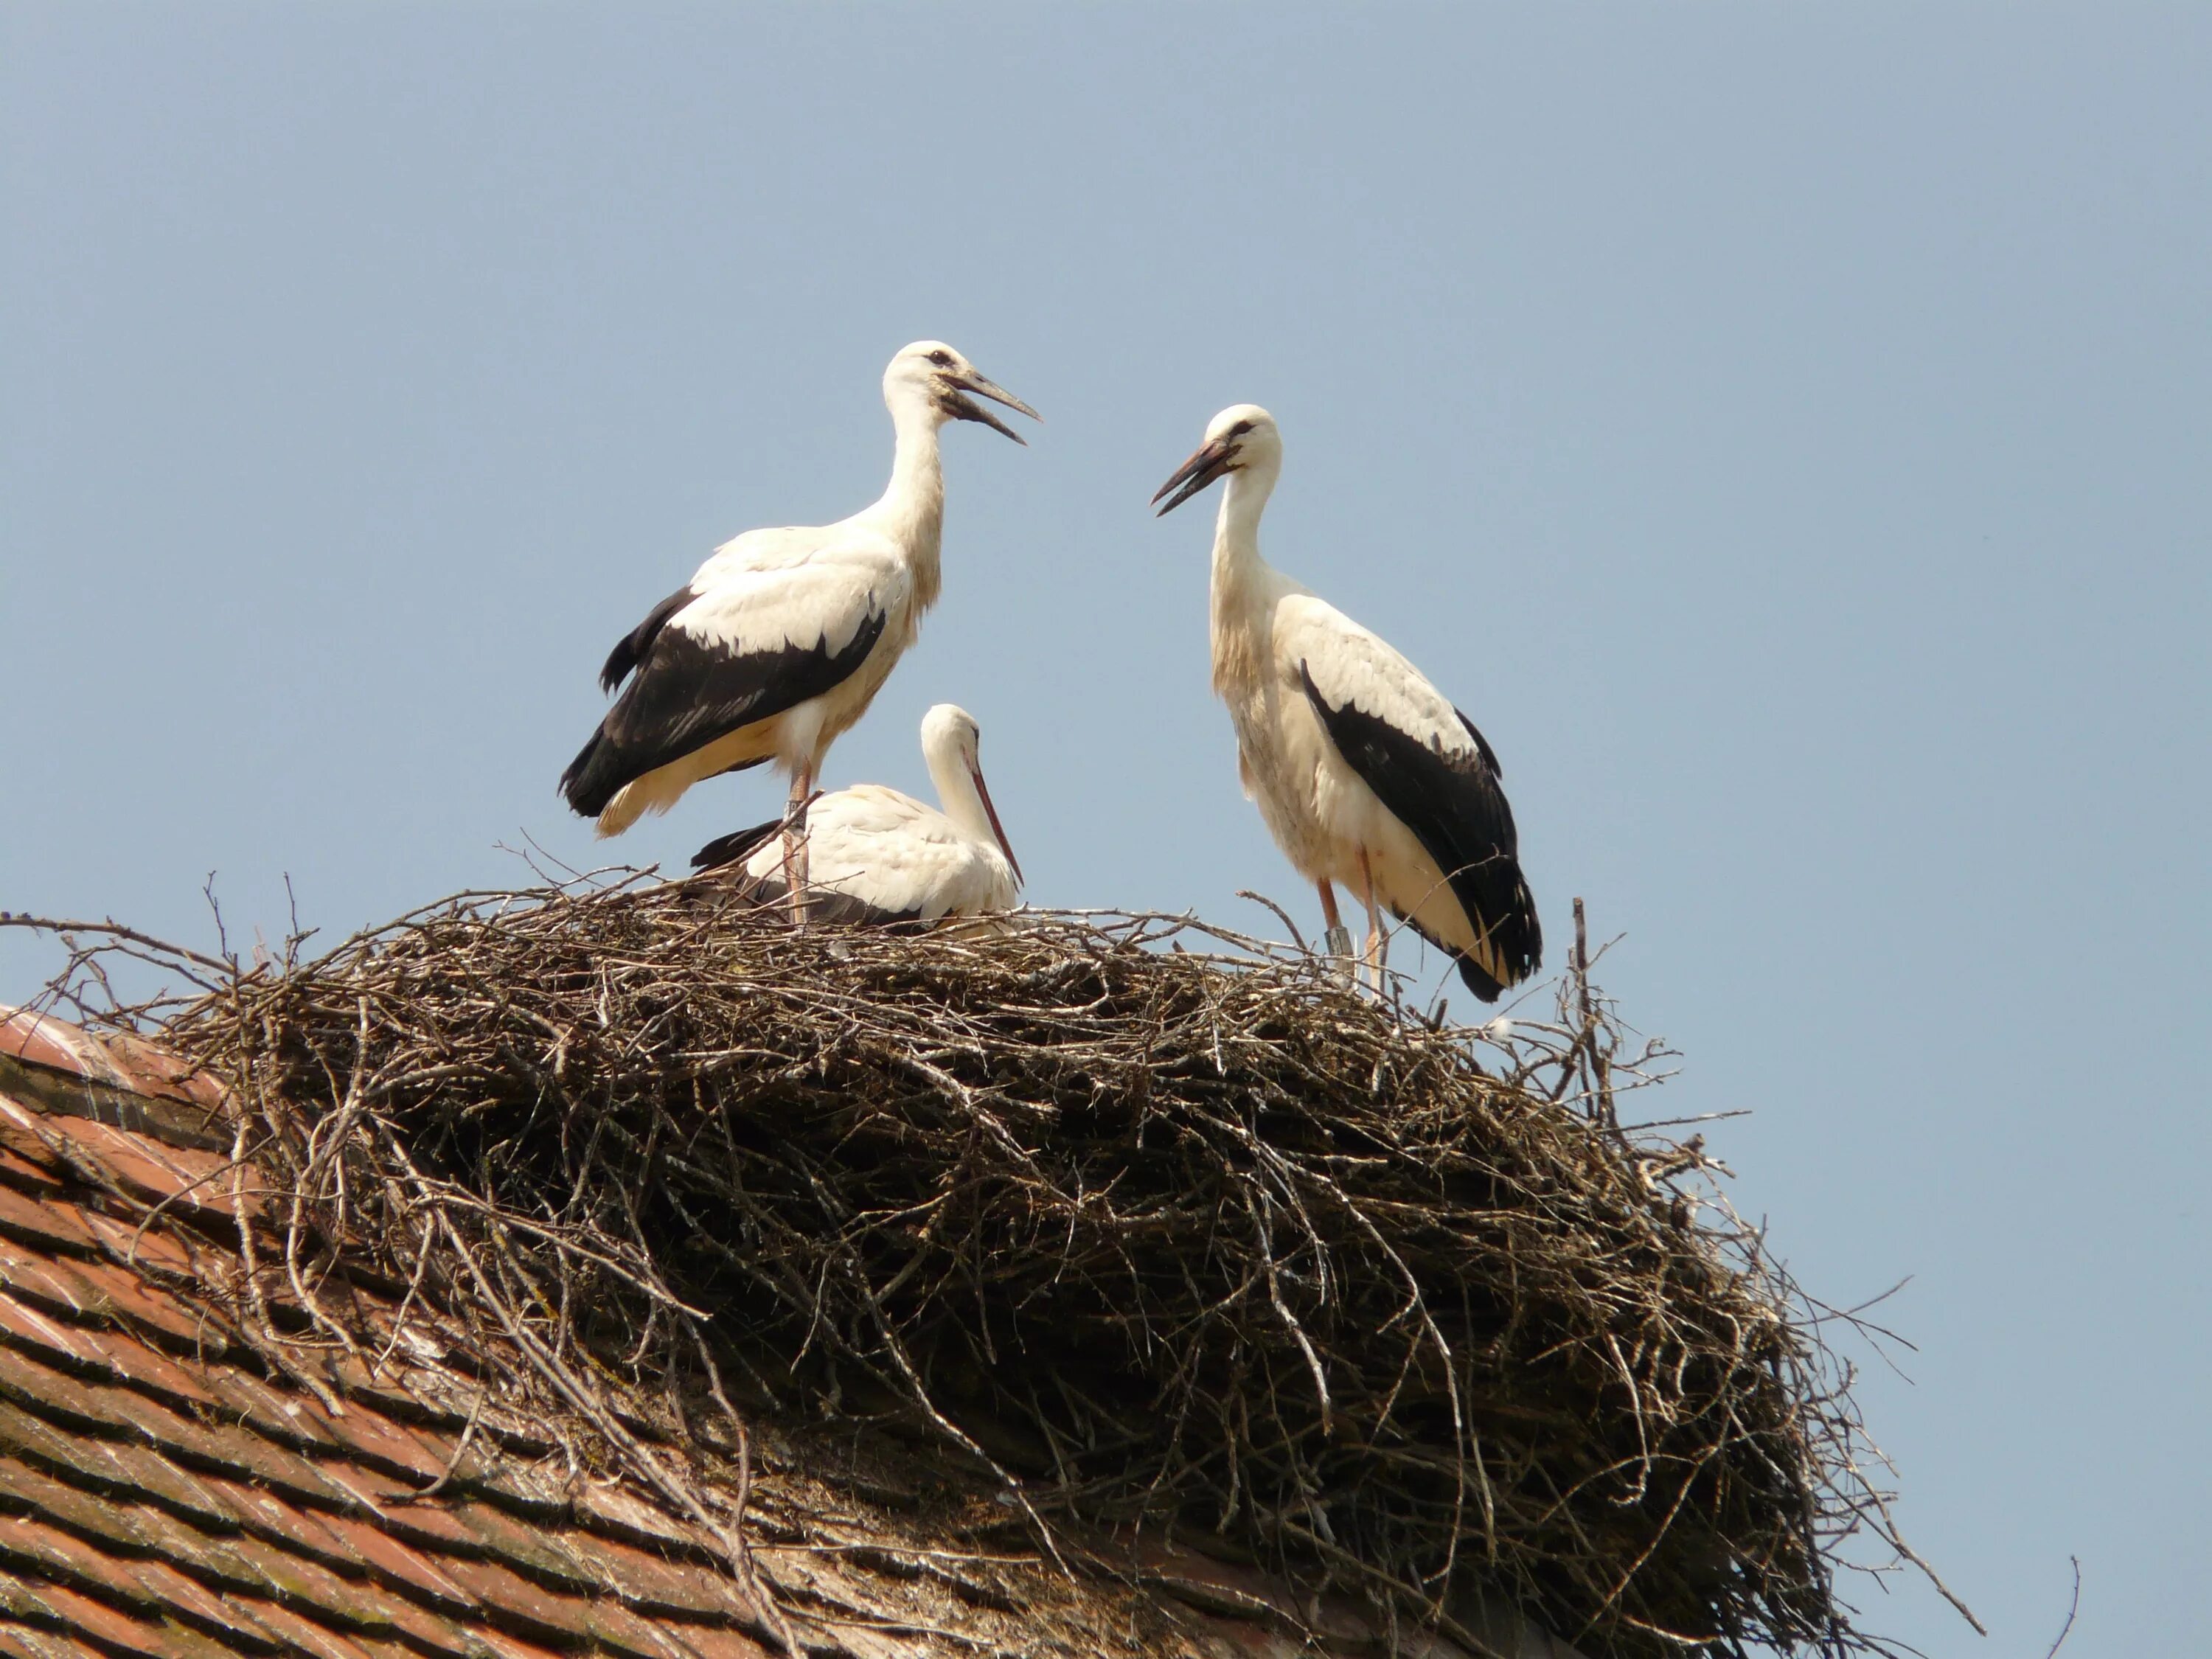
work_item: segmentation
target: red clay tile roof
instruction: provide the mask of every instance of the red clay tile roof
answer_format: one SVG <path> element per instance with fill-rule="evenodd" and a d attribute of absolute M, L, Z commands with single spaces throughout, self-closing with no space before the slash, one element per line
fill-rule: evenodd
<path fill-rule="evenodd" d="M 655 1659 L 757 1659 L 780 1650 L 776 1625 L 732 1572 L 714 1538 L 638 1490 L 571 1472 L 525 1424 L 480 1420 L 398 1363 L 375 1372 L 351 1359 L 316 1377 L 275 1376 L 192 1286 L 235 1257 L 240 1210 L 251 1225 L 265 1196 L 229 1157 L 233 1140 L 221 1091 L 148 1043 L 94 1036 L 51 1018 L 0 1011 L 0 1656 L 302 1653 L 337 1659 L 524 1659 L 580 1652 Z M 983 1555 L 939 1537 L 862 1483 L 787 1468 L 764 1472 L 753 1500 L 754 1569 L 793 1618 L 808 1652 L 884 1659 L 932 1654 L 1281 1656 L 1315 1652 L 1297 1632 L 1311 1625 L 1330 1651 L 1373 1650 L 1382 1634 L 1350 1605 L 1306 1605 L 1284 1583 L 1187 1552 L 1153 1546 L 1096 1577 L 1074 1580 L 1025 1555 Z M 1570 1654 L 1510 1614 L 1482 1633 L 1508 1659 Z M 1412 1641 L 1405 1651 L 1465 1659 L 1458 1646 Z M 141 1229 L 149 1205 L 190 1224 Z"/>

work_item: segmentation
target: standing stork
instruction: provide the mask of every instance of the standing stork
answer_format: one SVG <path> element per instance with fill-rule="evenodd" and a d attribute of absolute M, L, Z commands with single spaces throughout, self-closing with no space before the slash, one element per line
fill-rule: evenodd
<path fill-rule="evenodd" d="M 774 760 L 792 781 L 783 851 L 795 917 L 805 889 L 805 853 L 793 830 L 830 744 L 864 714 L 939 595 L 944 495 L 938 433 L 947 420 L 977 421 L 1021 443 L 1020 436 L 968 394 L 974 393 L 1037 419 L 1035 410 L 981 374 L 951 346 L 926 340 L 904 347 L 889 363 L 882 386 L 896 436 L 890 483 L 876 503 L 832 526 L 756 529 L 722 544 L 684 586 L 659 603 L 613 648 L 599 676 L 604 690 L 629 684 L 562 776 L 561 790 L 575 812 L 595 818 L 600 836 L 619 834 L 646 812 L 666 811 L 696 781 Z"/>
<path fill-rule="evenodd" d="M 1369 924 L 1363 954 L 1370 978 L 1380 984 L 1382 907 L 1455 958 L 1463 981 L 1485 1002 L 1534 973 L 1541 957 L 1537 911 L 1517 862 L 1516 830 L 1494 754 L 1474 725 L 1391 646 L 1267 564 L 1259 553 L 1258 523 L 1281 469 L 1278 423 L 1263 408 L 1243 404 L 1214 416 L 1203 443 L 1152 497 L 1163 514 L 1225 477 L 1212 556 L 1211 632 L 1213 688 L 1228 707 L 1238 740 L 1240 775 L 1280 848 L 1320 894 L 1331 952 L 1350 953 L 1332 884 L 1348 886 L 1365 905 Z"/>
<path fill-rule="evenodd" d="M 979 758 L 979 727 L 972 716 L 957 706 L 940 703 L 928 709 L 921 726 L 921 748 L 943 811 L 883 785 L 860 785 L 817 798 L 805 807 L 802 830 L 809 848 L 810 910 L 824 920 L 869 924 L 931 924 L 948 916 L 970 916 L 1012 909 L 1023 878 L 984 781 Z M 765 902 L 784 897 L 787 891 L 775 841 L 781 823 L 771 822 L 710 842 L 691 860 L 701 870 L 741 863 L 740 890 Z"/>

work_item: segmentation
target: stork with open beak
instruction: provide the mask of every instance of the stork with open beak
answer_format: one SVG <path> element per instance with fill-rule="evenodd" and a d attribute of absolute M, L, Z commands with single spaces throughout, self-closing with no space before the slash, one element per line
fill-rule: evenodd
<path fill-rule="evenodd" d="M 1210 613 L 1213 688 L 1227 705 L 1238 740 L 1240 776 L 1282 851 L 1320 893 L 1330 951 L 1348 956 L 1350 939 L 1340 919 L 1333 884 L 1346 885 L 1365 906 L 1369 922 L 1363 955 L 1371 981 L 1381 984 L 1384 908 L 1455 958 L 1462 981 L 1485 1002 L 1535 972 L 1542 954 L 1540 920 L 1518 863 L 1516 834 L 1494 753 L 1474 724 L 1392 647 L 1267 564 L 1259 553 L 1258 525 L 1281 467 L 1282 446 L 1275 419 L 1258 406 L 1242 404 L 1213 417 L 1202 444 L 1152 498 L 1164 514 L 1218 481 L 1225 481 L 1212 548 Z"/>
<path fill-rule="evenodd" d="M 1009 911 L 1015 906 L 1023 876 L 994 809 L 979 762 L 979 727 L 972 716 L 957 706 L 939 703 L 927 711 L 921 726 L 921 747 L 942 810 L 884 786 L 860 785 L 819 797 L 805 805 L 799 827 L 808 846 L 809 913 L 822 920 L 872 925 L 930 925 L 946 918 Z M 694 855 L 696 869 L 738 865 L 740 890 L 762 902 L 781 901 L 789 892 L 777 841 L 780 820 L 720 838 Z"/>
<path fill-rule="evenodd" d="M 876 503 L 832 526 L 752 530 L 727 543 L 615 646 L 599 676 L 604 690 L 629 684 L 561 778 L 561 790 L 575 812 L 596 818 L 599 836 L 618 835 L 644 813 L 665 811 L 700 780 L 774 761 L 790 778 L 791 823 L 811 795 L 829 746 L 863 714 L 939 596 L 944 496 L 938 434 L 947 420 L 975 421 L 1022 443 L 1020 436 L 975 399 L 981 397 L 1036 419 L 1036 410 L 983 375 L 956 349 L 936 341 L 908 344 L 890 361 L 882 386 L 896 437 L 890 483 Z M 803 845 L 786 835 L 786 887 L 799 917 L 807 884 Z"/>

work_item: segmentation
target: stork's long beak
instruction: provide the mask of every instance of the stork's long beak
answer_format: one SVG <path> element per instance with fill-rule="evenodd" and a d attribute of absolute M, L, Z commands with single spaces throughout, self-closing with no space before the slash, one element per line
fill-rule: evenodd
<path fill-rule="evenodd" d="M 983 423 L 1025 447 L 1025 439 L 973 399 L 962 394 L 969 391 L 1041 422 L 1042 418 L 1030 406 L 971 368 L 952 372 L 944 378 L 948 392 L 944 405 L 955 418 Z"/>
<path fill-rule="evenodd" d="M 1157 516 L 1163 516 L 1197 494 L 1231 471 L 1235 451 L 1232 443 L 1226 439 L 1216 439 L 1201 445 L 1158 489 L 1151 500 L 1156 504 L 1172 491 L 1176 492 L 1158 510 Z"/>
<path fill-rule="evenodd" d="M 1025 878 L 1001 824 L 979 765 L 971 764 L 969 769 L 996 839 L 1012 867 L 1018 887 Z"/>

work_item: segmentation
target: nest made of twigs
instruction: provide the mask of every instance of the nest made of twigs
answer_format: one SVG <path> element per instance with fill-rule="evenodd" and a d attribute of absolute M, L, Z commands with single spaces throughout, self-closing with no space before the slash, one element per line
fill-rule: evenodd
<path fill-rule="evenodd" d="M 829 928 L 798 933 L 697 882 L 461 897 L 354 939 L 323 958 L 245 971 L 171 1020 L 167 1040 L 222 1077 L 272 1133 L 260 1161 L 295 1190 L 299 1254 L 364 1262 L 488 1332 L 487 1352 L 541 1356 L 517 1386 L 542 1389 L 548 1358 L 572 1388 L 680 1386 L 708 1407 L 918 1437 L 1007 1494 L 1048 1542 L 1055 1528 L 1166 1530 L 1452 1629 L 1462 1595 L 1501 1594 L 1596 1654 L 1858 1647 L 1832 1584 L 1838 1540 L 1885 1520 L 1859 1469 L 1856 1419 L 1816 1326 L 1750 1231 L 1697 1203 L 1698 1152 L 1614 1127 L 1610 1093 L 1634 1062 L 1585 980 L 1563 997 L 1563 1022 L 1485 1042 L 1346 986 L 1314 959 L 1166 918 L 1022 918 L 1005 934 L 899 938 Z"/>

